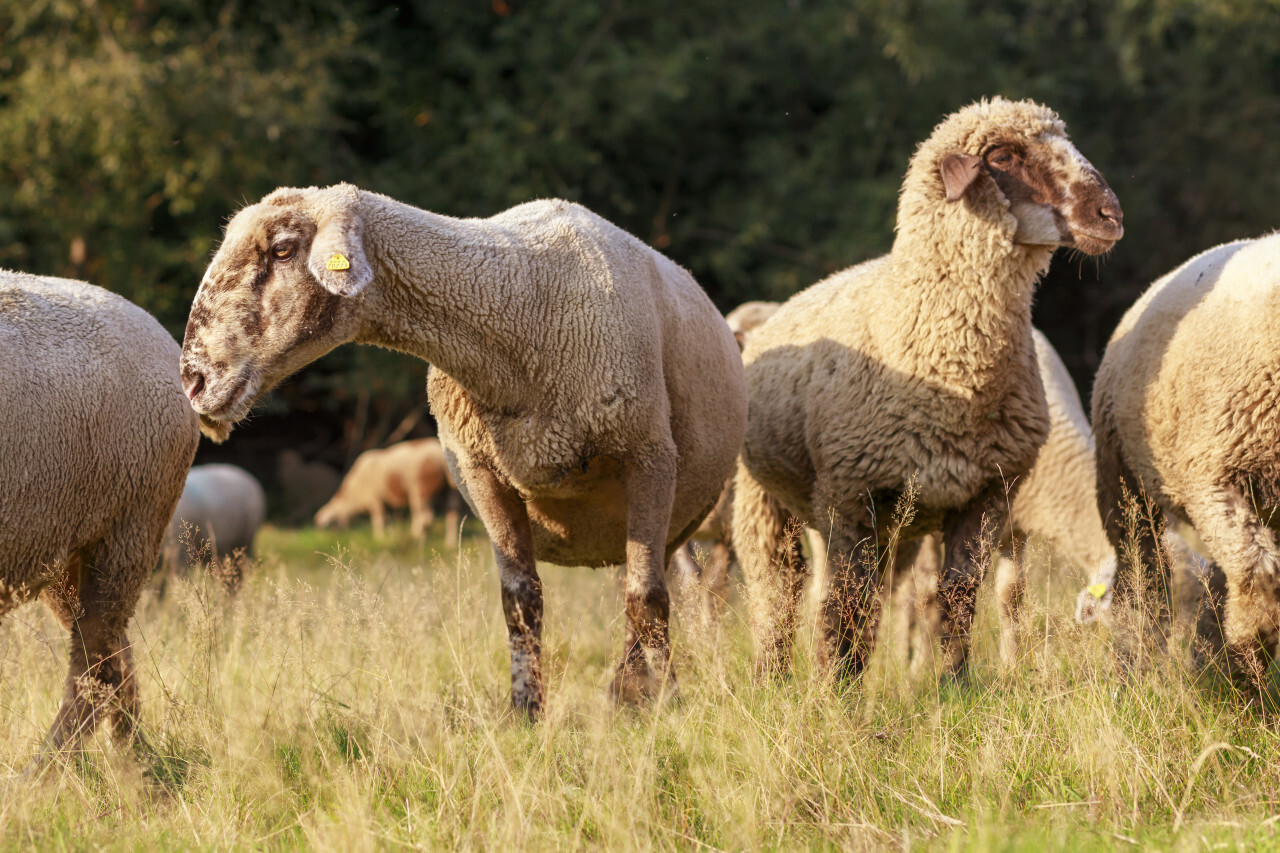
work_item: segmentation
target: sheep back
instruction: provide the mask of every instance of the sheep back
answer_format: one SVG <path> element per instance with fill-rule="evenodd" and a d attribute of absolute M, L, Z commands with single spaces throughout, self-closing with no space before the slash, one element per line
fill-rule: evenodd
<path fill-rule="evenodd" d="M 250 473 L 239 467 L 227 464 L 211 464 L 192 467 L 187 476 L 186 483 L 168 530 L 166 541 L 182 548 L 184 559 L 188 565 L 196 563 L 204 556 L 220 559 L 242 549 L 246 555 L 252 556 L 254 541 L 258 531 L 265 519 L 266 501 L 262 487 Z M 207 541 L 210 547 L 207 556 L 201 553 Z"/>

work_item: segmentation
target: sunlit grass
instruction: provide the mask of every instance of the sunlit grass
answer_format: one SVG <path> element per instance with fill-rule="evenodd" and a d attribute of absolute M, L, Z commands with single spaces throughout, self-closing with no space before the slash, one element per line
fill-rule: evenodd
<path fill-rule="evenodd" d="M 310 847 L 328 849 L 439 848 L 824 848 L 1069 849 L 1139 845 L 1170 849 L 1280 847 L 1280 741 L 1275 724 L 1227 690 L 1208 689 L 1175 660 L 1126 683 L 1116 679 L 1105 633 L 1070 622 L 1076 579 L 1041 571 L 1033 582 L 1024 664 L 1006 673 L 996 665 L 995 618 L 987 590 L 980 616 L 975 676 L 965 688 L 909 676 L 893 655 L 881 652 L 863 684 L 838 691 L 812 672 L 807 628 L 791 678 L 763 683 L 752 677 L 749 640 L 735 599 L 716 630 L 678 619 L 674 636 L 682 699 L 672 706 L 614 711 L 604 695 L 624 633 L 618 583 L 614 572 L 545 567 L 548 717 L 530 727 L 508 713 L 508 660 L 495 571 L 483 538 L 466 538 L 460 554 L 443 548 L 439 523 L 424 545 L 397 527 L 381 542 L 367 531 L 264 531 L 257 566 L 234 601 L 205 576 L 175 584 L 163 600 L 145 596 L 133 630 L 149 749 L 136 757 L 100 733 L 85 752 L 30 780 L 19 779 L 55 712 L 64 674 L 66 640 L 54 621 L 37 605 L 13 613 L 0 630 L 0 775 L 0 846 L 63 849 Z"/>

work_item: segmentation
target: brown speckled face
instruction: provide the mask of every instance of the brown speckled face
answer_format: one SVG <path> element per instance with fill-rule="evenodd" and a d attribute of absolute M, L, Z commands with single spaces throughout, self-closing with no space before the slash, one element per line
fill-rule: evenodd
<path fill-rule="evenodd" d="M 257 398 L 291 373 L 350 338 L 355 319 L 352 299 L 330 293 L 309 269 L 308 260 L 319 226 L 308 213 L 304 195 L 276 193 L 262 202 L 242 210 L 229 224 L 223 245 L 219 248 L 195 296 L 185 331 L 181 365 L 182 380 L 192 405 L 206 423 L 223 424 L 222 431 L 245 416 Z"/>
<path fill-rule="evenodd" d="M 982 164 L 1010 203 L 1010 211 L 1019 222 L 1014 242 L 1025 245 L 1054 245 L 1073 246 L 1090 255 L 1098 255 L 1110 250 L 1123 234 L 1123 214 L 1117 198 L 1098 171 L 1082 156 L 1068 139 L 1060 135 L 1047 133 L 1035 139 L 1016 138 L 998 141 L 983 152 Z"/>

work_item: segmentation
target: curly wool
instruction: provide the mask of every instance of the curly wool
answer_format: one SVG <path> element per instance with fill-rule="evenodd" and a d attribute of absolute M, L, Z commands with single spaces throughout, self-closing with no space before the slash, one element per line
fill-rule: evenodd
<path fill-rule="evenodd" d="M 1276 367 L 1275 318 L 1280 315 L 1280 233 L 1231 243 L 1207 250 L 1156 281 L 1126 313 L 1109 342 L 1095 381 L 1093 416 L 1098 443 L 1097 456 L 1099 507 L 1118 550 L 1124 541 L 1121 485 L 1156 502 L 1165 513 L 1192 525 L 1227 578 L 1226 630 L 1229 642 L 1242 650 L 1262 646 L 1274 649 L 1280 618 L 1280 544 L 1268 521 L 1280 500 L 1280 393 Z M 1122 560 L 1116 590 L 1123 595 L 1134 579 L 1134 570 Z"/>

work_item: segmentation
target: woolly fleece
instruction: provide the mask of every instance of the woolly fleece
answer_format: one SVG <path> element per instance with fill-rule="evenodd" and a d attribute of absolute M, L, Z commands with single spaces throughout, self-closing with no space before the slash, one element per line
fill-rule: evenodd
<path fill-rule="evenodd" d="M 179 347 L 153 316 L 117 295 L 82 282 L 0 271 L 0 400 L 4 400 L 4 426 L 0 436 L 0 615 L 39 594 L 72 634 L 70 664 L 63 701 L 45 745 L 50 749 L 73 743 L 90 732 L 102 716 L 110 716 L 117 736 L 131 735 L 139 703 L 126 630 L 142 588 L 156 565 L 162 540 L 199 440 L 197 420 L 183 395 L 178 372 Z M 113 700 L 95 710 L 94 694 L 100 690 Z"/>

